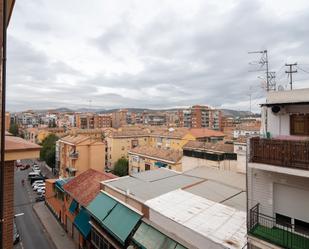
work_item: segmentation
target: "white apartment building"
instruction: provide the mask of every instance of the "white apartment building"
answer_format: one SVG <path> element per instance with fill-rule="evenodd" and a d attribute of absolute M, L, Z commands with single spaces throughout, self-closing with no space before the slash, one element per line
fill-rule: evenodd
<path fill-rule="evenodd" d="M 262 137 L 258 138 L 251 138 L 249 143 L 248 152 L 247 184 L 248 202 L 248 238 L 249 248 L 278 248 L 305 249 L 309 248 L 309 89 L 299 89 L 299 90 L 268 92 L 266 103 L 262 105 Z"/>

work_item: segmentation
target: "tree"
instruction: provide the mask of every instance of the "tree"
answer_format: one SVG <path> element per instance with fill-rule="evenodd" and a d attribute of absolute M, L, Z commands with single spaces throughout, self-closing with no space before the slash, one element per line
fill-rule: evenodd
<path fill-rule="evenodd" d="M 128 175 L 128 160 L 124 158 L 120 158 L 115 164 L 114 169 L 114 174 L 118 175 L 119 176 L 123 176 Z"/>
<path fill-rule="evenodd" d="M 55 167 L 55 154 L 56 142 L 58 139 L 58 137 L 54 134 L 49 134 L 42 142 L 41 146 L 42 146 L 40 153 L 40 159 L 45 161 L 47 164 L 49 166 L 53 168 Z"/>
<path fill-rule="evenodd" d="M 19 134 L 19 127 L 17 123 L 11 123 L 9 130 L 10 133 L 14 136 L 18 136 Z"/>

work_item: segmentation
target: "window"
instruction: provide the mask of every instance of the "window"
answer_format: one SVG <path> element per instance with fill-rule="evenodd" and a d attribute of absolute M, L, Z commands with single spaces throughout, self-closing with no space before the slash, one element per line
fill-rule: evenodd
<path fill-rule="evenodd" d="M 150 169 L 150 164 L 146 163 L 145 166 L 145 171 L 151 170 Z"/>
<path fill-rule="evenodd" d="M 309 223 L 307 223 L 307 222 L 296 219 L 294 220 L 295 224 L 295 231 L 303 234 L 309 235 Z"/>
<path fill-rule="evenodd" d="M 134 148 L 138 146 L 138 140 L 132 140 L 131 145 L 132 148 Z"/>
<path fill-rule="evenodd" d="M 293 135 L 309 135 L 309 114 L 299 115 L 295 115 L 295 114 L 290 116 L 290 134 Z"/>
<path fill-rule="evenodd" d="M 288 227 L 291 227 L 292 225 L 292 219 L 290 217 L 280 214 L 276 213 L 276 224 Z"/>

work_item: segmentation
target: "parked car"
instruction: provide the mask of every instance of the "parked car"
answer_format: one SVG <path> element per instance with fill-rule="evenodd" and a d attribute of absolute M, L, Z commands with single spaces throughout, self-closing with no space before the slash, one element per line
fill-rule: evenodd
<path fill-rule="evenodd" d="M 43 188 L 39 188 L 37 191 L 37 194 L 40 195 L 45 194 L 45 187 L 41 187 Z"/>
<path fill-rule="evenodd" d="M 45 177 L 43 177 L 40 173 L 39 175 L 32 178 L 30 178 L 30 184 L 32 184 L 36 181 L 38 180 L 42 180 L 45 181 Z"/>
<path fill-rule="evenodd" d="M 30 168 L 30 166 L 31 165 L 27 164 L 20 167 L 21 170 L 26 170 Z"/>
<path fill-rule="evenodd" d="M 15 222 L 15 218 L 13 224 L 13 241 L 14 245 L 18 243 L 20 240 L 20 236 Z"/>
<path fill-rule="evenodd" d="M 40 167 L 39 166 L 35 164 L 35 165 L 32 166 L 32 169 L 36 169 L 40 170 Z"/>
<path fill-rule="evenodd" d="M 34 185 L 33 190 L 36 191 L 39 189 L 44 187 L 45 189 L 45 183 L 41 183 L 41 184 Z"/>
<path fill-rule="evenodd" d="M 37 180 L 32 183 L 32 186 L 33 188 L 35 184 L 36 185 L 40 183 L 44 183 L 44 180 Z"/>
<path fill-rule="evenodd" d="M 35 199 L 36 202 L 45 201 L 45 195 L 41 195 L 37 197 Z"/>
<path fill-rule="evenodd" d="M 30 172 L 28 175 L 28 179 L 34 178 L 35 177 L 39 177 L 40 175 L 40 173 L 38 172 Z"/>

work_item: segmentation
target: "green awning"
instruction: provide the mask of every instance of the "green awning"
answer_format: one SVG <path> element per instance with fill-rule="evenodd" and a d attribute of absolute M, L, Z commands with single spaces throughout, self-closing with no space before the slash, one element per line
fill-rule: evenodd
<path fill-rule="evenodd" d="M 158 168 L 164 167 L 168 166 L 166 165 L 168 164 L 164 163 L 157 161 L 159 162 L 155 162 L 155 166 L 160 167 Z"/>
<path fill-rule="evenodd" d="M 82 207 L 79 213 L 75 218 L 74 220 L 74 224 L 78 229 L 85 239 L 87 238 L 90 232 L 91 228 L 89 221 L 90 221 L 90 216 L 87 211 L 83 208 Z"/>
<path fill-rule="evenodd" d="M 69 210 L 72 214 L 75 212 L 78 206 L 77 200 L 76 202 L 75 199 L 73 199 L 70 205 Z"/>
<path fill-rule="evenodd" d="M 94 217 L 102 226 L 106 230 L 122 244 L 125 244 L 126 240 L 141 218 L 141 215 L 135 212 L 129 208 L 113 199 L 113 198 L 103 193 L 99 193 L 95 199 L 88 205 L 87 210 L 89 211 L 90 215 Z"/>
<path fill-rule="evenodd" d="M 125 242 L 128 237 L 141 218 L 141 215 L 135 212 L 129 208 L 119 203 L 117 203 L 117 204 L 112 210 L 110 214 L 103 220 L 103 224 L 105 228 L 111 232 L 122 244 L 125 244 Z"/>
<path fill-rule="evenodd" d="M 91 213 L 94 218 L 100 222 L 102 222 L 102 221 L 116 205 L 117 203 L 117 201 L 107 195 L 103 194 L 104 193 L 99 193 L 96 197 L 87 207 L 88 211 Z"/>
<path fill-rule="evenodd" d="M 140 247 L 144 249 L 159 249 L 163 248 L 168 249 L 185 249 L 185 247 L 184 247 L 177 242 L 168 237 L 156 229 L 149 225 L 143 222 L 142 222 L 140 226 L 138 228 L 133 237 L 133 242 Z"/>

